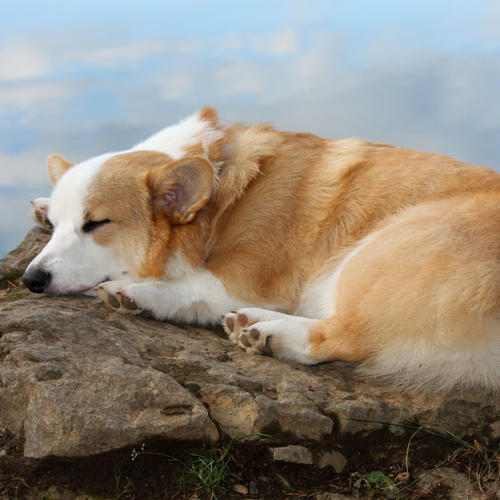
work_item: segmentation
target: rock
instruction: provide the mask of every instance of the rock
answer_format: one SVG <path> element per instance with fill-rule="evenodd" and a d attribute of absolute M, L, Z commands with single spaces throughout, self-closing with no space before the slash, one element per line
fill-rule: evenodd
<path fill-rule="evenodd" d="M 48 490 L 39 496 L 38 498 L 54 500 L 93 500 L 91 496 L 77 494 L 70 491 L 64 488 L 56 486 L 51 486 Z"/>
<path fill-rule="evenodd" d="M 331 450 L 333 451 L 326 452 L 322 454 L 319 460 L 318 465 L 319 468 L 324 468 L 329 466 L 333 467 L 336 473 L 341 473 L 344 469 L 347 464 L 347 460 L 344 455 L 339 452 L 335 450 Z"/>
<path fill-rule="evenodd" d="M 241 484 L 234 484 L 233 486 L 233 490 L 237 493 L 241 494 L 242 495 L 247 495 L 249 492 L 248 488 L 245 486 Z"/>
<path fill-rule="evenodd" d="M 290 445 L 285 447 L 281 447 L 271 448 L 271 452 L 273 460 L 279 462 L 298 463 L 296 464 L 313 465 L 313 458 L 311 453 L 306 447 L 298 445 Z"/>
<path fill-rule="evenodd" d="M 359 498 L 358 497 L 348 496 L 342 494 L 336 493 L 327 492 L 324 492 L 320 493 L 315 496 L 315 500 L 347 500 L 355 498 Z"/>
<path fill-rule="evenodd" d="M 25 441 L 24 456 L 38 458 L 50 455 L 65 456 L 86 456 L 140 442 L 153 435 L 158 435 L 168 439 L 217 439 L 218 434 L 205 409 L 190 393 L 169 376 L 151 369 L 126 364 L 122 358 L 110 358 L 96 365 L 83 363 L 78 366 L 80 381 L 68 376 L 55 380 L 38 382 L 32 388 L 27 409 L 27 417 L 24 423 Z"/>
<path fill-rule="evenodd" d="M 265 433 L 273 436 L 272 445 L 278 447 L 292 443 L 311 445 L 321 458 L 344 440 L 351 443 L 353 434 L 362 438 L 375 432 L 399 433 L 407 431 L 407 423 L 440 427 L 459 436 L 498 435 L 499 395 L 477 390 L 451 393 L 447 395 L 401 390 L 381 381 L 368 380 L 358 375 L 353 364 L 338 361 L 315 366 L 304 366 L 267 357 L 248 354 L 228 341 L 221 331 L 159 322 L 141 317 L 119 315 L 89 297 L 41 297 L 30 293 L 21 286 L 6 286 L 7 281 L 20 285 L 16 279 L 49 236 L 37 228 L 30 231 L 23 243 L 0 263 L 0 346 L 0 436 L 11 436 L 0 447 L 7 455 L 19 453 L 32 457 L 93 455 L 123 447 L 139 446 L 143 441 L 158 438 L 177 440 L 216 440 L 219 436 L 217 427 L 228 437 L 238 437 L 253 434 L 252 440 L 269 442 L 255 433 Z"/>
<path fill-rule="evenodd" d="M 255 482 L 253 481 L 249 481 L 248 486 L 248 490 L 250 495 L 258 495 L 259 493 L 259 491 Z"/>
<path fill-rule="evenodd" d="M 25 433 L 24 456 L 38 458 L 51 455 L 62 456 L 85 456 L 103 452 L 140 442 L 154 435 L 177 439 L 217 439 L 218 433 L 205 408 L 196 398 L 170 376 L 145 365 L 139 353 L 128 335 L 116 324 L 103 325 L 92 311 L 76 311 L 70 306 L 59 307 L 48 315 L 41 300 L 24 300 L 0 308 L 0 323 L 5 333 L 0 340 L 0 346 L 5 354 L 0 369 L 0 401 L 2 425 L 15 433 Z"/>
<path fill-rule="evenodd" d="M 258 433 L 261 427 L 257 422 L 260 415 L 260 411 L 259 406 L 251 394 L 235 386 L 223 384 L 202 384 L 200 391 L 201 401 L 207 405 L 209 409 L 211 417 L 217 421 L 225 433 L 233 438 L 245 435 L 246 436 Z"/>
<path fill-rule="evenodd" d="M 201 390 L 201 400 L 208 405 L 211 415 L 221 426 L 225 433 L 232 437 L 262 433 L 273 424 L 277 425 L 281 431 L 290 433 L 300 439 L 320 440 L 324 436 L 330 434 L 333 428 L 333 423 L 331 419 L 320 413 L 316 406 L 309 400 L 302 400 L 300 390 L 294 397 L 281 384 L 278 399 L 274 400 L 264 395 L 258 395 L 254 397 L 249 393 L 233 386 L 227 385 L 203 384 Z"/>
<path fill-rule="evenodd" d="M 499 439 L 500 437 L 500 420 L 496 420 L 498 421 L 492 423 L 491 426 L 492 431 L 491 436 L 494 439 Z"/>
<path fill-rule="evenodd" d="M 15 249 L 8 253 L 6 257 L 0 261 L 0 283 L 4 282 L 7 280 L 14 281 L 23 274 L 25 269 L 31 261 L 40 251 L 46 244 L 50 237 L 50 233 L 44 230 L 39 227 L 35 227 L 29 231 L 21 244 Z"/>
<path fill-rule="evenodd" d="M 461 500 L 465 499 L 474 500 L 486 500 L 488 496 L 477 491 L 477 489 L 466 475 L 448 467 L 442 467 L 436 469 L 428 474 L 422 476 L 419 487 L 422 494 L 429 494 L 435 488 L 444 486 L 450 489 L 447 497 L 451 500 Z"/>

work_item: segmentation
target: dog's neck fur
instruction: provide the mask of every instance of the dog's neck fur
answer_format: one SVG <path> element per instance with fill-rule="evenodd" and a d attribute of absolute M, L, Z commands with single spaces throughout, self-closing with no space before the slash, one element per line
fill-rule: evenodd
<path fill-rule="evenodd" d="M 276 154 L 278 148 L 282 141 L 282 136 L 267 125 L 261 124 L 249 127 L 237 125 L 222 128 L 215 125 L 216 129 L 223 132 L 223 137 L 211 143 L 201 152 L 202 144 L 194 145 L 187 150 L 187 154 L 204 154 L 215 169 L 216 175 L 211 198 L 190 224 L 173 226 L 167 248 L 164 250 L 171 256 L 179 252 L 192 268 L 197 268 L 205 261 L 215 241 L 218 223 L 225 212 L 240 198 L 251 183 L 261 172 L 260 167 L 262 161 Z"/>

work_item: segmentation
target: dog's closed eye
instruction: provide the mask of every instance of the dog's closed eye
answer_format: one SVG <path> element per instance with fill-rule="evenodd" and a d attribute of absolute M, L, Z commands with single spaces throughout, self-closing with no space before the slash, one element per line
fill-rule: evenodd
<path fill-rule="evenodd" d="M 105 220 L 95 221 L 88 221 L 82 226 L 82 230 L 84 233 L 88 233 L 93 231 L 99 227 L 106 224 L 111 222 L 111 220 L 107 219 L 103 219 Z"/>

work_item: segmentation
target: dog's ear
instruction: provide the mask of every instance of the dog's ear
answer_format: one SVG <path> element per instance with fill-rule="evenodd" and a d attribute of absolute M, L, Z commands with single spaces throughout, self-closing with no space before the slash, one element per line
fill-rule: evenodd
<path fill-rule="evenodd" d="M 52 183 L 56 185 L 59 180 L 66 171 L 74 165 L 63 156 L 59 154 L 50 154 L 47 159 L 47 166 Z"/>
<path fill-rule="evenodd" d="M 154 209 L 165 213 L 173 224 L 185 224 L 191 221 L 199 210 L 204 206 L 210 197 L 212 191 L 214 179 L 214 170 L 212 166 L 206 159 L 198 157 L 183 158 L 174 163 L 153 170 L 148 172 L 147 179 Z"/>
<path fill-rule="evenodd" d="M 216 127 L 218 124 L 218 116 L 217 112 L 214 108 L 207 106 L 206 106 L 200 110 L 199 115 L 200 119 L 210 123 L 211 126 Z"/>
<path fill-rule="evenodd" d="M 30 214 L 33 219 L 39 226 L 48 231 L 52 231 L 53 228 L 51 223 L 47 220 L 47 214 L 50 202 L 50 198 L 38 198 L 31 201 Z"/>

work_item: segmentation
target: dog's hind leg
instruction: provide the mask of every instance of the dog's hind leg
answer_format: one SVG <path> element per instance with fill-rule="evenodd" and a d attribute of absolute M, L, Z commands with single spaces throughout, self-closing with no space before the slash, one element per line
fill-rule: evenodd
<path fill-rule="evenodd" d="M 375 376 L 389 377 L 398 382 L 417 387 L 427 387 L 437 390 L 449 390 L 456 386 L 466 387 L 481 386 L 495 390 L 500 390 L 500 257 L 499 249 L 500 211 L 500 194 L 495 192 L 428 203 L 410 208 L 388 221 L 387 225 L 360 243 L 339 266 L 338 276 L 332 275 L 335 279 L 324 279 L 315 294 L 315 298 L 332 301 L 330 316 L 323 320 L 290 316 L 258 309 L 241 310 L 225 318 L 225 327 L 245 349 L 308 364 L 334 359 L 362 362 L 362 371 Z M 322 305 L 317 311 L 327 311 Z"/>
<path fill-rule="evenodd" d="M 321 325 L 310 327 L 311 358 L 343 357 L 342 346 L 349 337 L 347 355 L 353 344 L 358 344 L 365 355 L 362 370 L 371 375 L 389 377 L 406 385 L 424 386 L 437 390 L 448 390 L 456 386 L 481 386 L 499 390 L 500 383 L 500 193 L 493 192 L 423 204 L 408 209 L 390 220 L 384 228 L 376 232 L 344 266 L 336 282 L 334 316 Z"/>
<path fill-rule="evenodd" d="M 313 364 L 330 359 L 339 358 L 351 361 L 357 361 L 364 358 L 365 354 L 357 338 L 348 328 L 338 329 L 337 321 L 335 317 L 319 320 L 285 314 L 260 308 L 243 308 L 222 316 L 222 325 L 231 340 L 243 347 L 248 351 L 296 361 L 305 364 Z"/>

